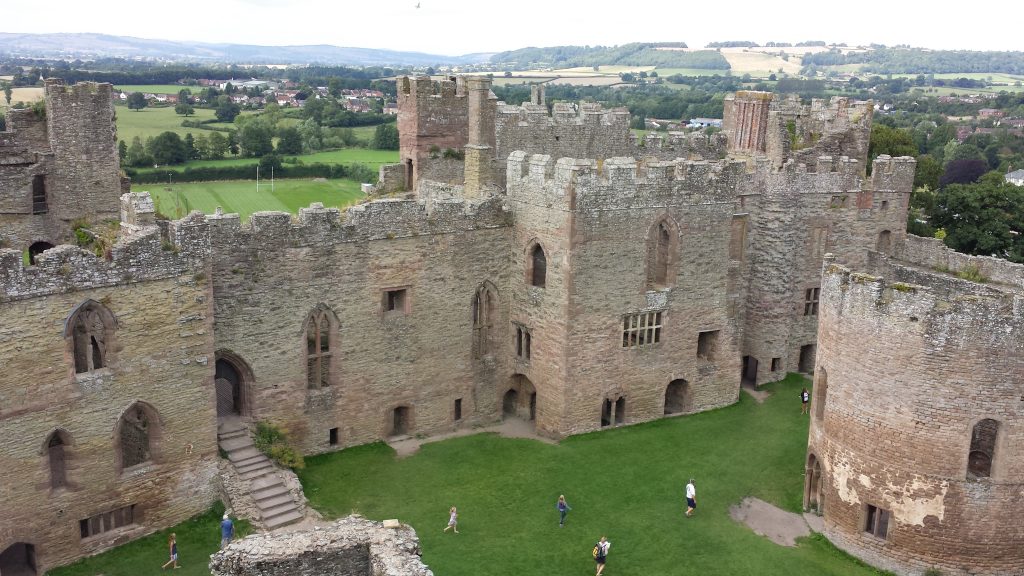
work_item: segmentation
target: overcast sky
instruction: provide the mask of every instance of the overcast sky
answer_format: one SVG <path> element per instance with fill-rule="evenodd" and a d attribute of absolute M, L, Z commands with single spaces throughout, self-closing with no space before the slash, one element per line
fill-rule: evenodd
<path fill-rule="evenodd" d="M 899 0 L 839 2 L 780 0 L 754 2 L 750 0 L 715 1 L 655 0 L 630 2 L 517 0 L 505 2 L 488 0 L 214 0 L 203 2 L 141 2 L 98 0 L 50 0 L 40 7 L 30 2 L 7 2 L 0 14 L 0 32 L 93 32 L 144 38 L 272 45 L 317 44 L 402 50 L 447 55 L 506 50 L 530 46 L 579 45 L 613 45 L 639 41 L 686 41 L 690 47 L 701 47 L 709 41 L 748 40 L 758 42 L 820 40 L 858 44 L 905 44 L 930 48 L 984 50 L 1024 50 L 1024 39 L 1016 28 L 1024 13 L 1022 2 L 1001 0 L 950 7 L 949 3 Z"/>

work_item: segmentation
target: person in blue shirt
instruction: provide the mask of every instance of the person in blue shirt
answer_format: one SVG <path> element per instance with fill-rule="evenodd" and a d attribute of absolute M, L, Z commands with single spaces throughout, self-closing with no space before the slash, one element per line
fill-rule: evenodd
<path fill-rule="evenodd" d="M 232 541 L 234 528 L 233 527 L 233 523 L 226 512 L 221 523 L 221 532 L 222 536 L 220 549 L 223 549 Z"/>
<path fill-rule="evenodd" d="M 567 503 L 564 495 L 560 495 L 557 502 L 556 507 L 560 514 L 560 527 L 564 527 L 565 520 L 568 512 L 571 508 Z"/>

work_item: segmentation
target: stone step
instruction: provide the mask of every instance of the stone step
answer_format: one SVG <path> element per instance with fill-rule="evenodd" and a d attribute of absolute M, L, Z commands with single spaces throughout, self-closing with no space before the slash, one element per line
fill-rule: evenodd
<path fill-rule="evenodd" d="M 275 470 L 272 466 L 268 464 L 268 466 L 261 468 L 251 470 L 240 474 L 240 478 L 244 480 L 250 480 L 264 476 L 270 474 L 274 474 Z"/>
<path fill-rule="evenodd" d="M 265 459 L 260 461 L 251 463 L 241 467 L 236 467 L 236 470 L 241 476 L 255 471 L 269 469 L 273 468 L 272 464 L 267 460 Z"/>
<path fill-rule="evenodd" d="M 240 429 L 240 430 L 225 432 L 218 432 L 218 439 L 222 441 L 225 440 L 244 437 L 249 437 L 248 429 Z"/>
<path fill-rule="evenodd" d="M 226 434 L 241 431 L 248 435 L 248 427 L 240 421 L 235 420 L 221 423 L 218 427 L 218 434 Z"/>
<path fill-rule="evenodd" d="M 227 451 L 230 460 L 234 463 L 243 460 L 258 456 L 264 456 L 262 452 L 250 445 L 250 446 L 243 447 Z"/>
<path fill-rule="evenodd" d="M 289 494 L 287 487 L 285 487 L 283 483 L 278 484 L 252 491 L 250 493 L 254 501 L 266 500 Z"/>
<path fill-rule="evenodd" d="M 272 530 L 285 525 L 293 523 L 302 519 L 303 515 L 296 510 L 294 510 L 272 517 L 264 517 L 263 522 L 267 529 Z"/>
<path fill-rule="evenodd" d="M 236 459 L 232 459 L 232 463 L 236 469 L 240 469 L 249 465 L 259 462 L 263 462 L 268 460 L 265 455 L 261 454 L 256 454 L 248 457 L 243 457 Z"/>
<path fill-rule="evenodd" d="M 252 440 L 246 436 L 247 437 L 234 438 L 218 442 L 221 448 L 229 453 L 248 448 L 252 448 L 255 450 Z"/>
<path fill-rule="evenodd" d="M 265 489 L 285 485 L 280 477 L 281 476 L 274 475 L 252 481 L 250 484 L 250 492 L 254 493 Z"/>
<path fill-rule="evenodd" d="M 260 510 L 262 515 L 266 515 L 271 510 L 283 505 L 294 507 L 294 503 L 291 497 L 290 493 L 286 493 L 262 500 L 256 500 L 255 503 Z"/>
<path fill-rule="evenodd" d="M 266 519 L 285 514 L 289 512 L 297 510 L 294 502 L 290 501 L 276 505 L 265 509 L 261 507 L 261 516 Z"/>

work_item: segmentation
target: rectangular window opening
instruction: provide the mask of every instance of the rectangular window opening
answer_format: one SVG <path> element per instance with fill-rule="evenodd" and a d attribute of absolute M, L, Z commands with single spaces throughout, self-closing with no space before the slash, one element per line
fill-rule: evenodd
<path fill-rule="evenodd" d="M 708 361 L 714 361 L 716 357 L 717 353 L 719 334 L 720 331 L 716 330 L 700 332 L 698 336 L 697 356 Z"/>
<path fill-rule="evenodd" d="M 333 446 L 338 444 L 339 438 L 339 429 L 337 427 L 329 429 L 329 445 Z"/>
<path fill-rule="evenodd" d="M 531 357 L 531 350 L 532 336 L 529 329 L 520 325 L 516 325 L 516 338 L 515 342 L 517 358 L 521 360 L 529 360 Z"/>
<path fill-rule="evenodd" d="M 623 316 L 622 348 L 635 348 L 652 345 L 660 342 L 662 329 L 662 311 L 657 311 Z"/>
<path fill-rule="evenodd" d="M 777 358 L 772 358 L 771 363 L 771 371 L 774 372 L 779 371 L 781 368 L 781 358 L 779 357 L 775 357 Z"/>
<path fill-rule="evenodd" d="M 33 214 L 38 215 L 48 213 L 48 208 L 46 188 L 45 175 L 34 175 L 33 180 L 32 198 L 33 204 Z"/>
<path fill-rule="evenodd" d="M 454 403 L 454 421 L 458 421 L 462 419 L 462 398 L 457 398 Z"/>
<path fill-rule="evenodd" d="M 809 288 L 805 290 L 805 297 L 804 316 L 814 316 L 818 314 L 820 291 L 820 287 L 815 287 L 813 288 Z"/>
<path fill-rule="evenodd" d="M 136 520 L 136 505 L 132 504 L 127 506 L 95 515 L 89 518 L 80 520 L 79 523 L 80 537 L 84 539 L 98 535 L 119 528 L 135 524 Z"/>
<path fill-rule="evenodd" d="M 890 511 L 868 504 L 866 507 L 865 532 L 882 539 L 887 539 L 887 535 L 890 516 Z"/>

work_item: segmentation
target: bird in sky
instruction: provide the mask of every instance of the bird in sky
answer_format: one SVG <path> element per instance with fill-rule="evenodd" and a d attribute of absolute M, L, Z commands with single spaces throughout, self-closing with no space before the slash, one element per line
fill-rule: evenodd
<path fill-rule="evenodd" d="M 420 8 L 420 3 L 418 2 L 415 7 L 418 9 Z"/>

